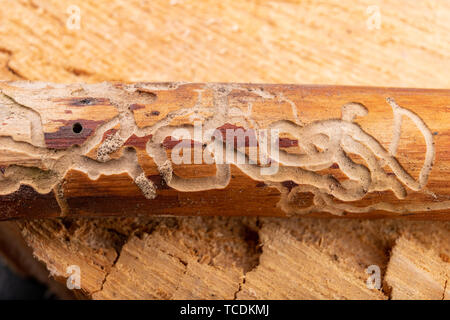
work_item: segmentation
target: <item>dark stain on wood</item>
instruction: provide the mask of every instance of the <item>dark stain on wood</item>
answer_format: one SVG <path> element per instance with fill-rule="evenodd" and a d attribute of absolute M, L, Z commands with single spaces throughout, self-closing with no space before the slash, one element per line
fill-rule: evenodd
<path fill-rule="evenodd" d="M 238 137 L 241 141 L 245 140 L 245 147 L 253 147 L 258 146 L 258 142 L 255 140 L 256 136 L 254 130 L 250 129 L 252 132 L 248 134 L 244 129 L 244 128 L 229 124 L 226 124 L 216 129 L 221 133 L 222 138 L 226 143 L 226 129 L 235 130 L 242 129 L 237 132 L 233 132 L 234 138 L 234 146 L 237 146 Z M 202 146 L 203 149 L 207 145 L 203 145 L 199 142 L 192 140 L 185 139 L 183 140 L 174 139 L 172 136 L 167 136 L 162 143 L 163 147 L 168 150 L 172 149 L 180 143 L 184 143 L 179 147 L 187 148 L 191 147 L 192 148 L 196 145 Z M 138 148 L 145 149 L 146 145 L 148 141 L 152 136 L 138 137 L 134 134 L 123 144 L 126 146 L 133 146 Z M 289 147 L 298 145 L 298 141 L 286 138 L 280 138 L 280 147 Z M 119 130 L 115 129 L 111 129 L 104 133 L 103 141 L 109 136 L 114 134 Z M 269 163 L 270 165 L 270 158 Z"/>
<path fill-rule="evenodd" d="M 400 216 L 413 216 L 416 214 L 412 213 L 404 213 L 400 214 Z"/>
<path fill-rule="evenodd" d="M 150 180 L 155 184 L 156 188 L 161 190 L 164 189 L 171 189 L 166 183 L 162 176 L 158 174 L 159 175 L 151 175 L 146 177 Z"/>
<path fill-rule="evenodd" d="M 154 100 L 156 100 L 157 96 L 154 92 L 148 89 L 144 88 L 139 88 L 135 91 L 139 93 L 139 94 L 143 94 L 150 97 Z"/>
<path fill-rule="evenodd" d="M 106 131 L 103 135 L 102 142 L 104 141 L 110 136 L 114 135 L 118 130 L 113 128 L 114 129 L 110 129 Z"/>
<path fill-rule="evenodd" d="M 285 148 L 294 147 L 298 146 L 298 140 L 294 140 L 289 138 L 279 138 L 279 147 L 281 148 Z"/>
<path fill-rule="evenodd" d="M 289 181 L 283 181 L 281 184 L 286 188 L 290 191 L 289 192 L 295 187 L 299 185 L 291 180 L 287 180 Z"/>
<path fill-rule="evenodd" d="M 234 137 L 234 146 L 238 146 L 238 141 L 243 141 L 246 143 L 239 147 L 257 147 L 258 143 L 256 134 L 255 130 L 251 129 L 246 130 L 242 126 L 238 126 L 228 123 L 227 123 L 217 128 L 220 132 L 222 136 L 223 141 L 230 143 L 232 142 L 227 141 L 227 132 Z"/>
<path fill-rule="evenodd" d="M 171 136 L 167 136 L 162 143 L 163 147 L 166 149 L 172 149 L 179 144 L 180 144 L 180 147 L 187 148 L 192 148 L 196 145 L 198 145 L 202 147 L 203 149 L 204 145 L 203 145 L 199 142 L 192 140 L 185 139 L 183 140 L 179 140 L 175 139 Z"/>
<path fill-rule="evenodd" d="M 148 113 L 145 114 L 148 116 L 159 116 L 160 114 L 160 112 L 156 110 L 154 110 Z"/>
<path fill-rule="evenodd" d="M 124 146 L 131 146 L 142 149 L 145 149 L 147 143 L 152 136 L 153 135 L 150 135 L 142 137 L 137 137 L 134 133 L 124 144 Z"/>
<path fill-rule="evenodd" d="M 66 105 L 70 106 L 81 107 L 89 106 L 104 105 L 102 106 L 108 105 L 112 105 L 109 99 L 105 98 L 82 97 L 81 97 L 74 97 L 70 98 L 62 98 L 53 100 L 53 101 L 66 104 Z"/>
<path fill-rule="evenodd" d="M 47 147 L 53 149 L 66 149 L 74 145 L 80 145 L 86 141 L 95 131 L 99 125 L 105 123 L 105 121 L 98 121 L 82 119 L 74 120 L 65 120 L 61 119 L 56 121 L 64 123 L 56 132 L 45 132 L 44 135 L 45 142 Z M 82 130 L 78 133 L 74 132 L 74 125 L 78 123 L 82 126 Z"/>
<path fill-rule="evenodd" d="M 223 141 L 226 141 L 226 136 L 227 130 L 233 130 L 232 135 L 234 135 L 234 145 L 237 146 L 238 138 L 241 142 L 245 138 L 245 147 L 258 147 L 258 142 L 256 132 L 254 129 L 246 129 L 242 126 L 238 126 L 228 123 L 227 123 L 217 128 L 221 133 Z M 286 148 L 298 146 L 298 140 L 295 140 L 287 138 L 279 138 L 279 148 Z"/>
<path fill-rule="evenodd" d="M 133 112 L 140 109 L 144 109 L 145 107 L 145 105 L 141 104 L 134 103 L 136 104 L 132 104 L 129 106 L 129 110 Z"/>
<path fill-rule="evenodd" d="M 41 194 L 35 191 L 31 186 L 21 185 L 18 190 L 10 194 L 0 196 L 0 220 L 20 218 L 32 218 L 55 217 L 60 215 L 60 208 L 56 200 L 54 193 L 50 192 L 46 194 Z"/>

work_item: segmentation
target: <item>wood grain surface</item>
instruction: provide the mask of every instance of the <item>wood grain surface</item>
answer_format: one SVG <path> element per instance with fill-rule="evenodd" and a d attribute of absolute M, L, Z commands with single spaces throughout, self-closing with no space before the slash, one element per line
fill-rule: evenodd
<path fill-rule="evenodd" d="M 447 0 L 403 1 L 220 1 L 22 1 L 4 0 L 0 16 L 0 77 L 5 80 L 29 80 L 51 82 L 157 81 L 282 83 L 450 89 L 450 25 L 450 4 Z M 401 298 L 448 299 L 450 226 L 448 222 L 384 220 L 366 221 L 344 219 L 205 217 L 156 218 L 24 220 L 15 224 L 33 250 L 35 256 L 46 265 L 54 277 L 64 282 L 68 278 L 67 266 L 78 265 L 82 270 L 81 292 L 89 298 L 211 298 L 213 293 L 220 298 L 292 298 L 303 299 L 338 298 L 397 299 Z M 382 290 L 368 289 L 366 269 L 372 265 L 381 267 Z M 66 28 L 71 15 L 70 4 L 80 8 L 80 29 Z M 221 287 L 204 286 L 213 272 Z M 390 107 L 383 102 L 376 106 L 368 105 L 369 115 L 359 120 L 369 121 L 374 107 Z M 376 137 L 386 134 L 385 143 L 390 143 L 389 129 L 370 133 Z M 338 118 L 341 105 L 333 106 Z M 377 9 L 380 15 L 379 29 L 376 23 Z M 192 283 L 203 289 L 196 293 Z M 392 113 L 385 122 L 392 125 Z M 163 275 L 155 278 L 155 271 Z"/>
<path fill-rule="evenodd" d="M 449 146 L 450 90 L 400 89 L 357 87 L 206 83 L 202 84 L 176 83 L 92 84 L 59 85 L 49 83 L 5 82 L 0 84 L 2 99 L 0 111 L 5 117 L 0 126 L 2 149 L 0 156 L 2 171 L 0 178 L 0 219 L 44 217 L 178 215 L 285 216 L 303 215 L 369 218 L 382 217 L 410 217 L 426 219 L 448 219 L 450 210 L 448 183 L 450 177 L 448 153 Z M 30 208 L 42 206 L 38 212 L 30 212 Z"/>

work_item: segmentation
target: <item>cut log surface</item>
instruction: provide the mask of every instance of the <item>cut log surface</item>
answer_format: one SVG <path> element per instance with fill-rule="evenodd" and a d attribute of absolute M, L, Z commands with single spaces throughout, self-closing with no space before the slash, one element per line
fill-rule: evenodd
<path fill-rule="evenodd" d="M 386 280 L 393 288 L 391 295 L 393 299 L 425 299 L 446 300 L 450 299 L 450 289 L 448 286 L 448 279 L 450 272 L 448 256 L 432 248 L 426 246 L 413 238 L 407 237 L 402 237 L 397 242 L 395 247 L 392 252 L 386 275 Z"/>
<path fill-rule="evenodd" d="M 109 1 L 87 0 L 3 0 L 0 12 L 0 79 L 5 80 L 25 80 L 61 83 L 139 82 L 143 81 L 164 82 L 168 81 L 336 85 L 450 89 L 450 2 L 445 0 L 383 0 L 271 1 L 119 0 Z M 64 287 L 69 276 L 68 266 L 79 266 L 81 273 L 81 293 L 90 298 L 215 298 L 237 299 L 288 298 L 308 299 L 341 298 L 395 299 L 399 298 L 448 299 L 450 225 L 448 221 L 317 219 L 295 216 L 287 218 L 252 217 L 172 217 L 35 219 L 3 222 L 0 251 L 17 266 L 23 273 L 34 268 L 29 251 L 20 247 L 14 237 L 8 238 L 7 234 L 22 235 L 34 254 Z M 398 205 L 403 205 L 415 195 L 426 201 L 433 198 L 426 190 L 436 193 L 438 202 L 444 201 L 447 167 L 439 167 L 449 158 L 443 150 L 447 137 L 443 114 L 434 111 L 438 103 L 434 93 L 417 103 L 397 89 L 388 95 L 379 93 L 376 101 L 365 95 L 350 96 L 322 95 L 321 101 L 301 103 L 302 97 L 295 100 L 299 119 L 309 122 L 341 117 L 342 105 L 349 102 L 364 103 L 368 114 L 353 120 L 388 151 L 393 137 L 394 112 L 385 99 L 390 96 L 401 107 L 412 111 L 424 121 L 433 135 L 436 157 L 425 188 L 415 192 L 402 183 L 409 196 L 399 200 L 392 191 L 380 192 Z M 404 117 L 396 158 L 405 170 L 418 182 L 426 148 L 421 132 L 409 117 Z M 114 116 L 114 109 L 103 101 L 93 101 L 105 110 L 100 114 L 92 112 L 93 106 L 68 106 L 70 101 L 62 100 L 42 118 L 54 116 L 54 110 L 71 109 L 74 115 L 91 110 L 84 118 L 102 122 Z M 101 182 L 114 176 L 105 174 L 95 181 L 81 172 L 73 172 L 66 177 L 85 182 L 86 194 L 93 194 L 92 186 L 97 183 L 96 194 L 112 194 L 118 190 Z M 60 204 L 49 199 L 21 213 L 32 217 L 50 211 L 61 215 Z M 138 195 L 144 204 L 148 201 L 126 172 L 114 186 L 131 188 L 127 196 Z M 379 266 L 381 274 L 381 290 L 366 287 L 368 266 Z M 68 134 L 70 114 L 62 113 L 59 121 L 41 129 L 51 134 L 65 126 Z M 283 110 L 282 119 L 295 121 L 290 104 L 277 98 L 269 103 Z M 255 187 L 259 182 L 246 178 L 256 192 L 273 191 L 273 206 L 280 200 L 280 192 L 274 187 Z M 29 141 L 31 124 L 15 126 L 17 141 Z M 146 117 L 144 109 L 133 107 L 137 122 L 162 117 L 154 113 Z M 34 167 L 42 160 L 31 160 L 28 153 L 22 155 L 22 165 Z M 316 119 L 307 110 L 313 105 L 324 110 Z M 143 164 L 151 160 L 139 147 L 134 147 Z M 191 203 L 183 191 L 178 201 L 184 205 Z M 157 188 L 158 197 L 175 190 Z M 71 189 L 75 199 L 83 194 L 83 189 Z M 20 113 L 13 118 L 29 119 L 30 112 Z M 79 7 L 79 29 L 76 23 L 74 6 Z M 46 279 L 40 270 L 28 274 Z M 440 211 L 427 212 L 426 216 L 441 216 Z M 231 166 L 235 177 L 243 171 Z M 99 212 L 86 210 L 83 214 L 94 216 Z M 100 126 L 100 122 L 90 122 L 88 128 Z M 37 194 L 29 187 L 30 200 Z M 159 176 L 156 165 L 150 175 Z M 146 142 L 135 138 L 134 146 Z M 197 100 L 198 92 L 192 92 L 192 99 Z M 56 146 L 62 142 L 53 135 Z M 254 111 L 262 104 L 256 100 Z M 121 156 L 123 149 L 110 158 Z M 2 159 L 8 159 L 2 148 Z M 374 194 L 371 203 L 379 201 Z M 365 213 L 347 214 L 359 217 Z M 95 152 L 87 155 L 95 160 Z"/>
<path fill-rule="evenodd" d="M 63 85 L 27 82 L 0 82 L 1 101 L 0 108 L 5 120 L 0 124 L 1 142 L 0 208 L 4 219 L 12 218 L 75 216 L 192 215 L 237 215 L 284 216 L 308 214 L 325 216 L 450 218 L 450 193 L 447 182 L 450 178 L 448 151 L 450 144 L 448 107 L 450 90 L 434 90 L 281 85 L 233 84 L 138 83 L 134 84 L 83 84 Z M 29 209 L 40 206 L 39 212 Z"/>

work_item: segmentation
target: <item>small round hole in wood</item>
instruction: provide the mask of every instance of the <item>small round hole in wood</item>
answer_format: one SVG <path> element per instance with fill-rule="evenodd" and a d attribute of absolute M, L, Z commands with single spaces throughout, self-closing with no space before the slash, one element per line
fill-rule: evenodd
<path fill-rule="evenodd" d="M 75 123 L 74 122 L 72 129 L 75 134 L 78 134 L 82 132 L 83 128 L 84 127 L 80 124 L 82 123 L 77 123 L 79 122 Z"/>

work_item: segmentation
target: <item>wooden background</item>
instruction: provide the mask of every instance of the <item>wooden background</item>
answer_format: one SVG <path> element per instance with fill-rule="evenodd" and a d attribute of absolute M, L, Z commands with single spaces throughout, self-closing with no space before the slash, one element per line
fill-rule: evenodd
<path fill-rule="evenodd" d="M 0 15 L 0 78 L 64 82 L 133 81 L 211 81 L 359 85 L 434 88 L 450 88 L 450 2 L 446 0 L 412 1 L 357 0 L 353 1 L 188 1 L 182 0 L 152 1 L 96 0 L 74 1 L 3 0 Z M 9 222 L 0 224 L 0 249 L 17 270 L 46 282 L 63 297 L 69 296 L 60 284 L 47 279 L 46 267 L 54 278 L 65 283 L 69 264 L 81 267 L 81 290 L 76 294 L 97 299 L 126 298 L 174 299 L 183 298 L 315 299 L 320 298 L 355 299 L 396 299 L 401 298 L 450 299 L 450 223 L 434 222 L 325 220 L 297 218 L 284 219 L 212 218 L 189 217 L 185 218 L 111 219 L 85 219 Z M 372 265 L 381 267 L 382 290 L 373 290 L 366 287 L 366 268 Z M 80 29 L 71 29 L 70 11 L 70 4 L 80 8 Z M 374 16 L 377 9 L 380 13 L 380 28 L 371 28 Z M 31 252 L 41 262 L 31 259 Z"/>

